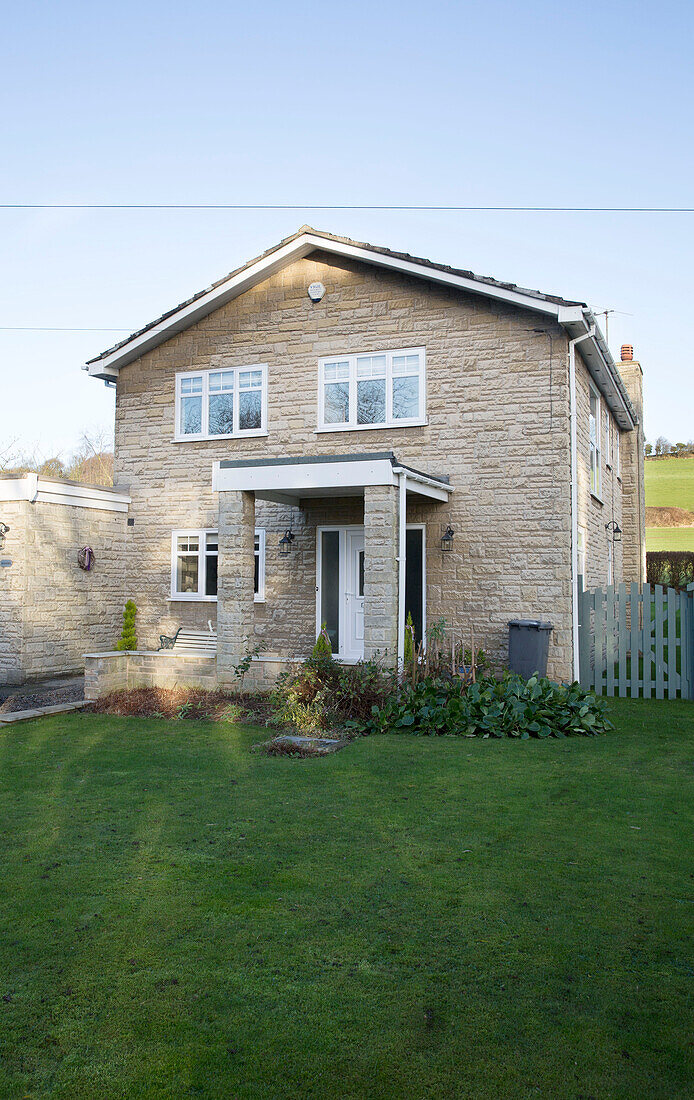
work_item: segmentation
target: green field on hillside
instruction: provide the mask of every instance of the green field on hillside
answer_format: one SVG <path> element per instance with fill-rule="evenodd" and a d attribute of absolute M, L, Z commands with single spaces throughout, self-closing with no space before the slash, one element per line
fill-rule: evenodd
<path fill-rule="evenodd" d="M 646 527 L 646 545 L 647 551 L 664 550 L 687 550 L 694 551 L 694 527 Z"/>
<path fill-rule="evenodd" d="M 646 506 L 678 507 L 694 511 L 694 455 L 682 458 L 670 457 L 646 460 L 645 465 Z"/>

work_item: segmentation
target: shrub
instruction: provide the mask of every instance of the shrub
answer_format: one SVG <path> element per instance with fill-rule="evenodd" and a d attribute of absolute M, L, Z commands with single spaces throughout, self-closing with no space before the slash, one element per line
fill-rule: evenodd
<path fill-rule="evenodd" d="M 116 645 L 116 649 L 120 651 L 132 651 L 137 649 L 137 640 L 135 628 L 135 622 L 137 610 L 135 604 L 132 600 L 128 600 L 125 605 L 123 616 L 123 627 L 121 636 Z"/>
<path fill-rule="evenodd" d="M 274 714 L 277 723 L 307 734 L 318 734 L 344 725 L 348 722 L 366 721 L 374 706 L 381 706 L 395 687 L 395 677 L 391 671 L 381 668 L 377 661 L 363 661 L 351 666 L 341 666 L 330 656 L 312 656 L 295 672 L 284 673 L 279 677 L 272 695 Z"/>
<path fill-rule="evenodd" d="M 415 641 L 414 626 L 411 612 L 408 612 L 405 629 L 404 644 L 404 667 L 406 672 L 411 671 L 415 658 Z"/>
<path fill-rule="evenodd" d="M 473 735 L 487 737 L 562 737 L 576 735 L 596 735 L 613 727 L 605 716 L 606 702 L 581 689 L 578 683 L 567 685 L 534 676 L 527 681 L 515 674 L 506 674 L 500 681 L 488 677 L 467 685 L 456 677 L 448 680 L 430 677 L 414 685 L 405 683 L 381 705 L 374 705 L 369 718 L 348 723 L 355 731 L 363 733 L 405 732 L 423 735 Z"/>
<path fill-rule="evenodd" d="M 694 551 L 673 550 L 675 551 L 648 551 L 647 556 L 647 583 L 658 584 L 680 588 L 686 588 L 689 584 L 694 583 Z"/>
<path fill-rule="evenodd" d="M 326 623 L 323 623 L 320 631 L 318 635 L 312 651 L 312 658 L 316 660 L 332 659 L 332 649 L 330 639 L 326 627 Z"/>

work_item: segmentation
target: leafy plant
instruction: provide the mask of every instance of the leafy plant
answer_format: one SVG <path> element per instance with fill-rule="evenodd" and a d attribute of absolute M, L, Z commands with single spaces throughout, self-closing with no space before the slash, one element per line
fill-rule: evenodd
<path fill-rule="evenodd" d="M 342 666 L 330 656 L 310 657 L 297 671 L 284 673 L 279 677 L 272 695 L 272 703 L 276 722 L 308 734 L 314 734 L 368 719 L 373 706 L 382 705 L 396 686 L 397 679 L 392 669 L 384 668 L 375 660 L 363 661 L 351 666 Z"/>
<path fill-rule="evenodd" d="M 137 609 L 135 604 L 132 600 L 128 600 L 125 605 L 123 616 L 123 626 L 121 636 L 116 644 L 117 651 L 132 651 L 137 649 L 137 639 L 136 635 L 135 624 Z"/>
<path fill-rule="evenodd" d="M 235 677 L 238 683 L 238 688 L 239 696 L 243 699 L 243 681 L 251 666 L 253 660 L 258 657 L 260 650 L 260 646 L 256 645 L 252 650 L 249 650 L 239 662 L 238 664 L 232 666 Z"/>
<path fill-rule="evenodd" d="M 560 684 L 534 676 L 527 681 L 515 674 L 506 674 L 500 681 L 487 676 L 469 684 L 458 678 L 449 679 L 428 677 L 413 685 L 406 682 L 380 706 L 375 705 L 367 719 L 353 724 L 361 733 L 408 732 L 423 735 L 473 735 L 487 737 L 561 737 L 577 735 L 596 735 L 613 727 L 605 715 L 607 702 L 583 690 L 578 683 Z"/>
<path fill-rule="evenodd" d="M 311 657 L 315 660 L 332 659 L 332 649 L 330 639 L 326 627 L 326 623 L 323 622 L 312 651 Z"/>
<path fill-rule="evenodd" d="M 404 663 L 405 673 L 411 671 L 415 658 L 415 638 L 414 625 L 411 612 L 408 612 L 405 628 L 404 645 Z"/>

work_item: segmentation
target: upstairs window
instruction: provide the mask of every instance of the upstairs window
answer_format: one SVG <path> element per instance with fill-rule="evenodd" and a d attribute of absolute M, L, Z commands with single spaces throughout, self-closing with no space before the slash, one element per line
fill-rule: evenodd
<path fill-rule="evenodd" d="M 600 421 L 600 398 L 598 392 L 591 387 L 590 394 L 589 428 L 590 446 L 590 490 L 592 494 L 599 498 L 601 494 L 601 456 L 600 433 L 601 426 Z"/>
<path fill-rule="evenodd" d="M 423 347 L 381 353 L 335 357 L 321 360 L 319 364 L 319 430 L 333 431 L 403 426 L 423 423 L 425 412 L 425 355 Z"/>
<path fill-rule="evenodd" d="M 176 378 L 176 440 L 187 440 L 259 435 L 267 433 L 267 366 L 262 364 L 249 367 L 179 374 Z"/>
<path fill-rule="evenodd" d="M 620 460 L 620 428 L 615 424 L 613 432 L 613 465 L 614 471 L 617 477 L 621 477 Z"/>

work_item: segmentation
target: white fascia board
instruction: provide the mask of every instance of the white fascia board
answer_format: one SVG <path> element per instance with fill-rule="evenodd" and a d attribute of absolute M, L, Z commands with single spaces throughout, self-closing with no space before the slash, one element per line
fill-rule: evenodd
<path fill-rule="evenodd" d="M 91 376 L 110 380 L 117 377 L 118 370 L 265 279 L 287 264 L 316 250 L 337 254 L 372 265 L 394 270 L 428 281 L 442 284 L 556 317 L 560 308 L 558 304 L 515 291 L 406 260 L 386 255 L 350 244 L 328 240 L 312 234 L 303 234 L 258 262 L 236 274 L 213 289 L 98 361 L 84 366 Z"/>
<path fill-rule="evenodd" d="M 397 484 L 397 475 L 400 469 L 385 459 L 365 459 L 346 462 L 288 463 L 225 467 L 216 462 L 213 467 L 213 491 L 252 491 L 262 499 L 285 503 L 295 503 L 299 498 L 323 493 L 334 496 L 361 493 L 366 486 L 393 486 Z M 413 492 L 431 499 L 446 502 L 452 490 L 430 478 L 405 470 L 408 484 Z"/>
<path fill-rule="evenodd" d="M 580 343 L 580 354 L 592 378 L 622 430 L 629 431 L 634 429 L 636 423 L 629 408 L 625 402 L 615 377 L 618 373 L 618 369 L 612 358 L 607 345 L 601 337 L 594 317 L 589 310 L 578 307 L 570 307 L 560 310 L 558 320 L 570 338 L 574 339 L 587 333 L 595 326 L 595 334 Z"/>
<path fill-rule="evenodd" d="M 391 462 L 385 459 L 333 463 L 327 462 L 229 467 L 215 465 L 213 472 L 213 490 L 218 491 L 238 491 L 284 493 L 300 497 L 303 490 L 314 494 L 317 489 L 334 492 L 344 489 L 361 489 L 367 486 L 394 485 L 396 481 Z"/>
<path fill-rule="evenodd" d="M 0 478 L 0 502 L 21 501 L 33 501 L 37 498 L 38 484 L 38 475 L 34 473 L 29 473 L 22 477 L 16 478 Z"/>
<path fill-rule="evenodd" d="M 289 262 L 306 255 L 316 247 L 304 235 L 279 249 L 249 268 L 245 269 L 141 334 L 96 362 L 85 365 L 91 376 L 108 379 L 117 378 L 118 370 L 181 331 L 190 326 L 269 276 Z"/>
<path fill-rule="evenodd" d="M 306 233 L 305 238 L 311 242 L 311 250 L 318 249 L 343 255 L 369 264 L 396 270 L 430 282 L 442 283 L 468 292 L 503 301 L 556 317 L 560 308 L 558 304 L 514 290 L 492 285 L 482 281 L 440 270 L 417 262 L 386 255 L 350 244 L 326 240 Z"/>
<path fill-rule="evenodd" d="M 106 488 L 84 486 L 77 483 L 73 485 L 53 482 L 39 477 L 35 500 L 39 503 L 48 503 L 66 505 L 88 509 L 95 509 L 123 513 L 127 513 L 131 498 L 125 494 L 112 491 Z"/>

